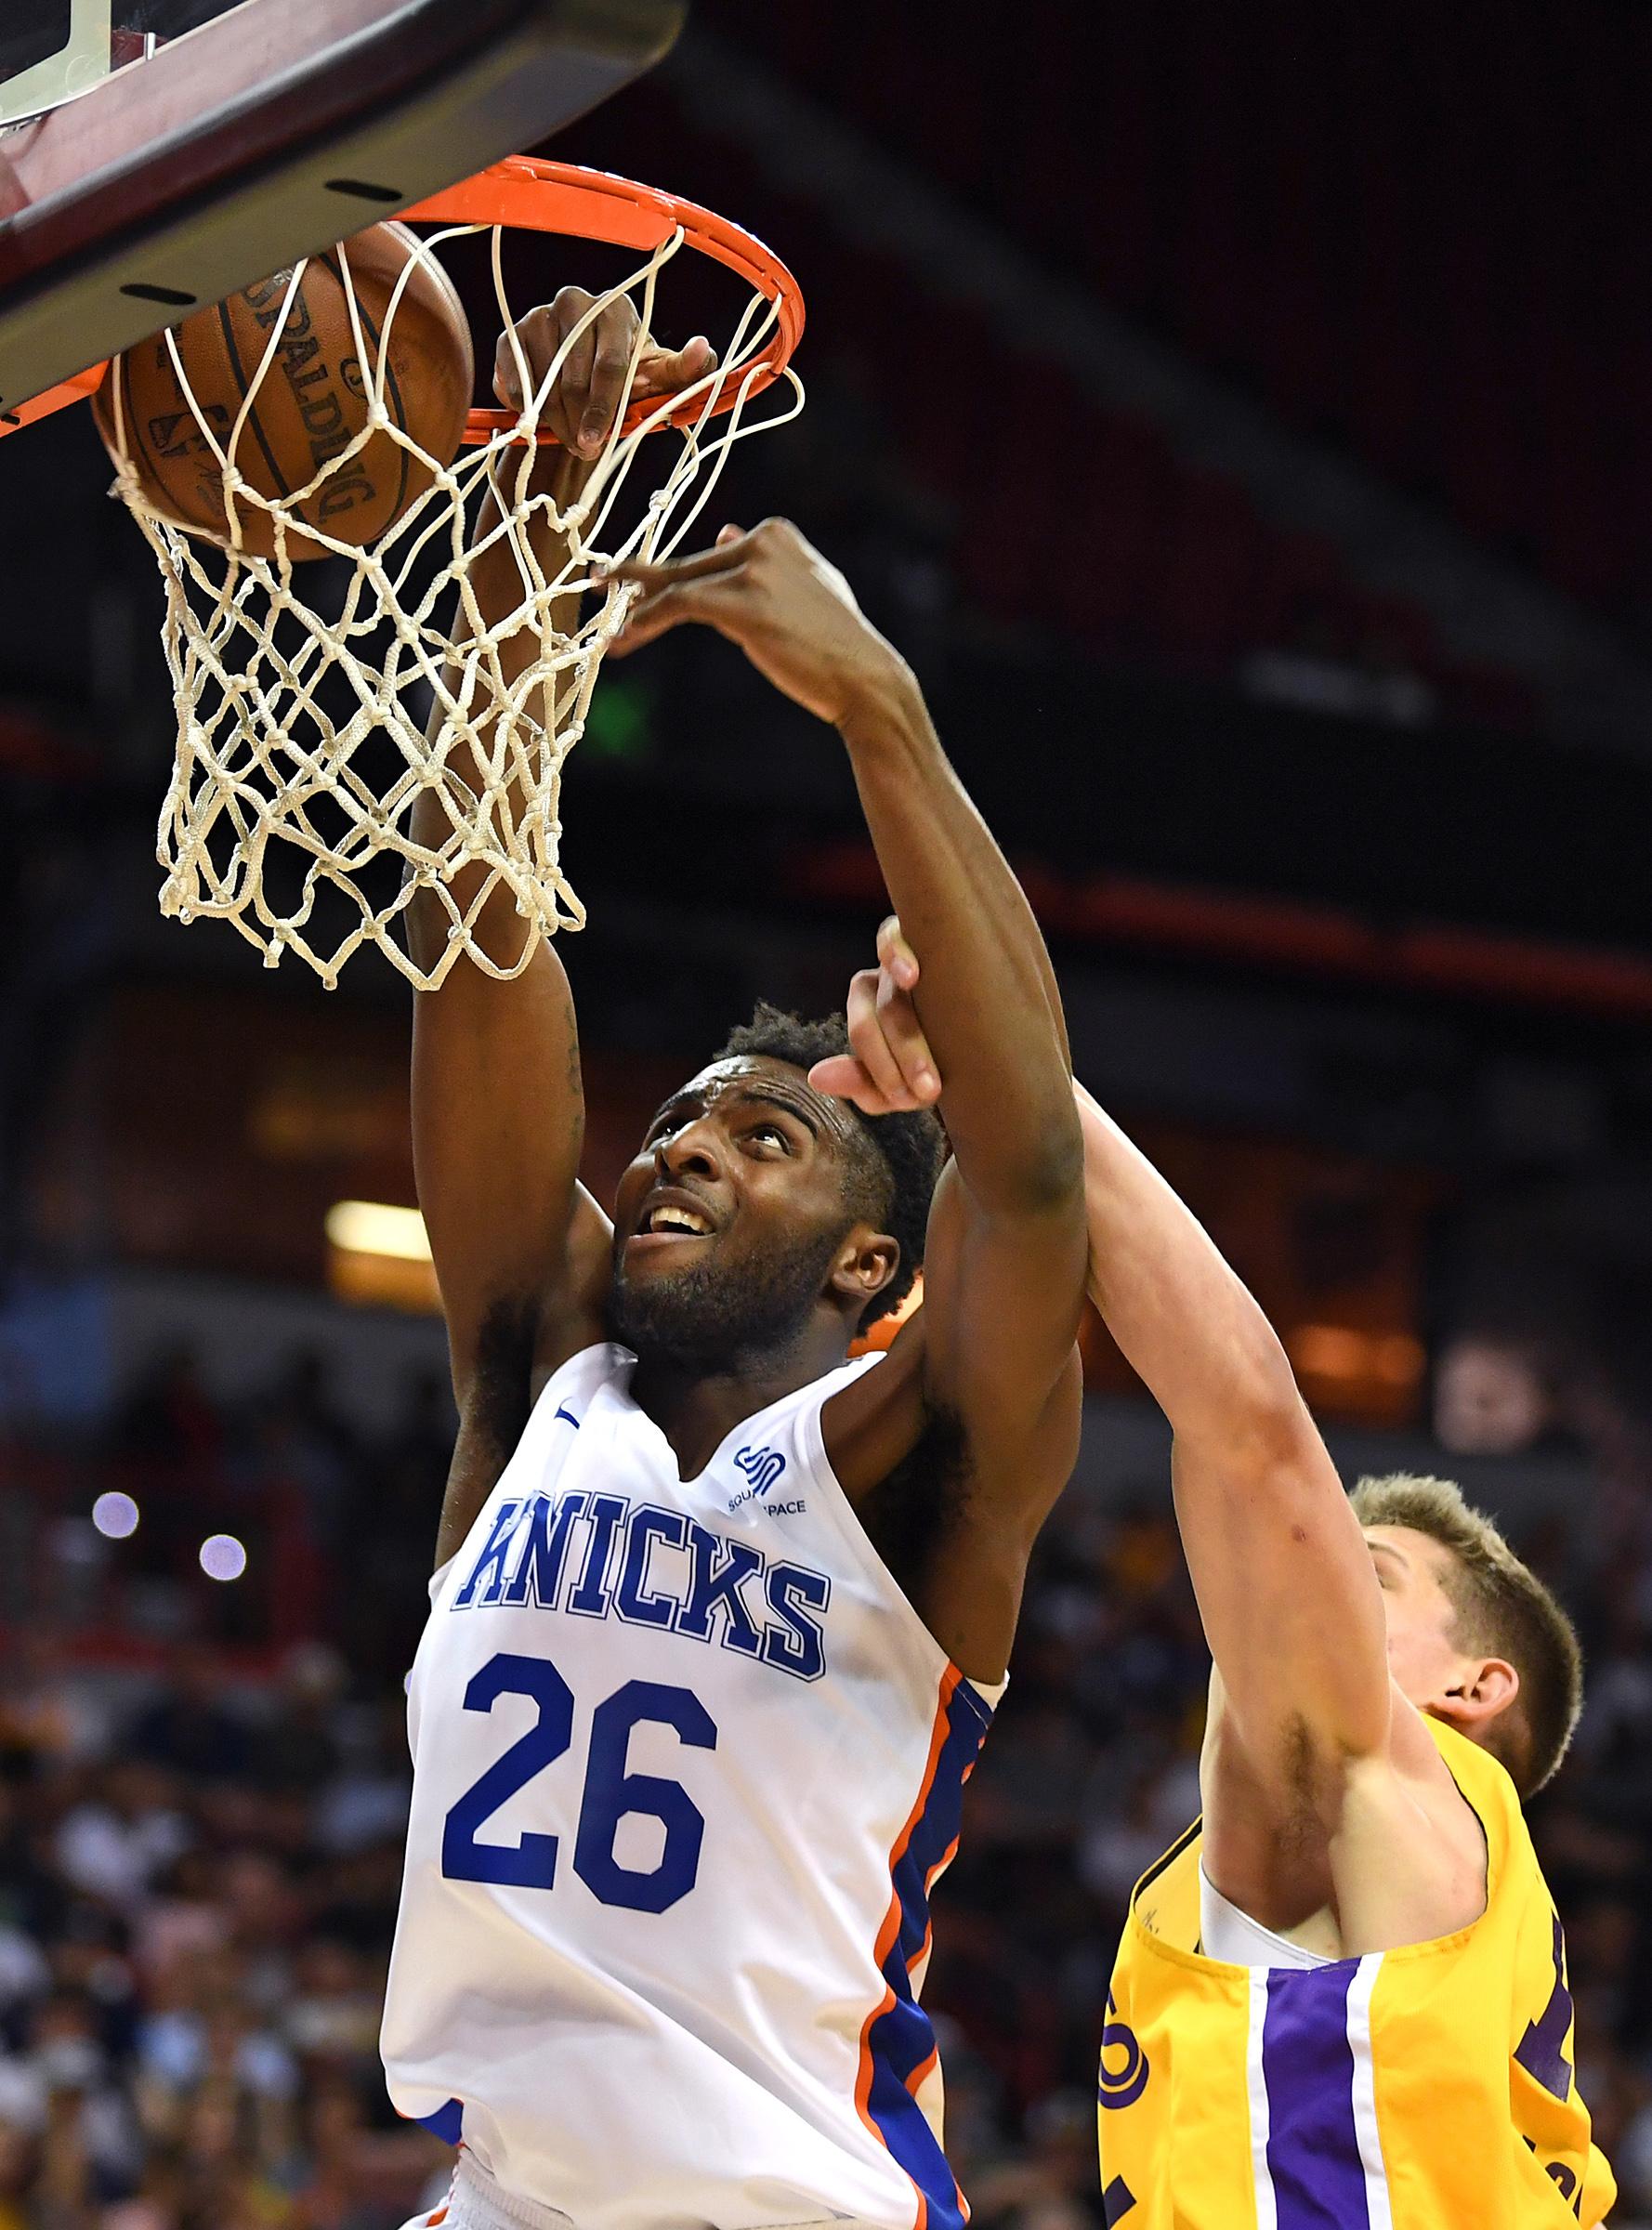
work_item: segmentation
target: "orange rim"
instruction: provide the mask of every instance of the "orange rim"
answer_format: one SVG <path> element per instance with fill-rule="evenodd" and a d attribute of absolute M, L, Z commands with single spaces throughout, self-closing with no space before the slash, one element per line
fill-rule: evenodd
<path fill-rule="evenodd" d="M 784 263 L 751 232 L 695 203 L 611 174 L 537 158 L 514 156 L 400 213 L 401 219 L 434 225 L 502 226 L 573 236 L 651 254 L 680 228 L 686 243 L 737 273 L 778 310 L 775 330 L 763 347 L 727 368 L 710 408 L 720 415 L 772 385 L 788 364 L 805 328 L 805 307 L 800 286 Z M 100 363 L 0 417 L 0 437 L 90 396 L 100 383 L 108 366 Z M 515 426 L 516 413 L 477 408 L 468 415 L 466 443 L 482 444 Z M 707 410 L 703 393 L 672 413 L 669 423 L 691 426 Z M 657 401 L 633 404 L 624 423 L 627 433 L 659 408 Z M 553 444 L 556 437 L 541 429 L 539 441 Z"/>
<path fill-rule="evenodd" d="M 98 363 L 40 396 L 20 403 L 9 410 L 0 413 L 0 438 L 11 434 L 38 420 L 91 396 L 101 384 L 108 365 Z"/>

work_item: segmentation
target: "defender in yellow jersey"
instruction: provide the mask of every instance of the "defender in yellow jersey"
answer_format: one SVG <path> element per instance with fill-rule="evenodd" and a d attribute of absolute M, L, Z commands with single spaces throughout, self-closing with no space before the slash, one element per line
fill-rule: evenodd
<path fill-rule="evenodd" d="M 1561 1930 L 1506 1771 L 1486 1751 L 1436 1719 L 1428 1731 L 1486 1834 L 1487 1909 L 1475 1922 L 1427 1942 L 1306 1965 L 1238 1966 L 1201 1955 L 1200 1832 L 1193 1828 L 1137 1885 L 1109 1992 L 1099 2085 L 1103 2172 L 1108 2224 L 1221 2225 L 1227 2229 L 1511 2230 L 1603 2221 L 1615 2190 L 1575 2084 Z"/>
<path fill-rule="evenodd" d="M 1603 2223 L 1616 2190 L 1578 2091 L 1563 1934 L 1519 1808 L 1559 1765 L 1581 1704 L 1577 1639 L 1558 1604 L 1448 1481 L 1369 1479 L 1346 1496 L 1269 1325 L 1195 1218 L 1082 1088 L 1092 1294 L 1120 1347 L 1170 1418 L 1177 1520 L 1214 1666 L 1201 1765 L 1203 1817 L 1138 1884 L 1118 1956 L 1102 2033 L 1099 2110 L 1104 2212 L 1110 2230 L 1523 2230 Z M 855 979 L 848 1010 L 854 1057 L 831 1082 L 873 1112 L 924 1102 L 930 1056 L 908 998 L 917 964 L 892 922 L 880 938 L 880 967 Z"/>
<path fill-rule="evenodd" d="M 1581 1708 L 1580 1656 L 1566 1613 L 1453 1484 L 1430 1478 L 1366 1479 L 1346 1498 L 1265 1318 L 1183 1206 L 1094 1105 L 1084 1108 L 1095 1293 L 1116 1337 L 1173 1420 L 1177 1517 L 1214 1663 L 1201 1764 L 1204 1816 L 1135 1889 L 1109 1989 L 1098 2091 L 1104 2212 L 1129 2230 L 1537 2230 L 1603 2223 L 1617 2194 L 1578 2089 L 1562 1928 L 1519 1807 L 1558 1767 Z"/>

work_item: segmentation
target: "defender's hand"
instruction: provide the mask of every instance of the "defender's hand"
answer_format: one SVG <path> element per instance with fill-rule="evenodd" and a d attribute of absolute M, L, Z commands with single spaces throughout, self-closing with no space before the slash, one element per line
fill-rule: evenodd
<path fill-rule="evenodd" d="M 543 413 L 543 424 L 570 453 L 589 461 L 599 455 L 617 417 L 631 400 L 658 399 L 677 392 L 706 375 L 716 364 L 716 354 L 703 335 L 695 337 L 681 351 L 665 350 L 645 336 L 637 352 L 639 323 L 636 307 L 623 295 L 608 303 L 570 349 Z M 585 290 L 570 286 L 561 289 L 552 303 L 530 311 L 515 327 L 534 388 L 543 381 L 564 341 L 597 299 Z M 499 337 L 493 389 L 505 409 L 520 409 L 522 399 L 517 355 L 508 334 Z M 636 376 L 626 385 L 634 355 L 637 358 Z"/>
<path fill-rule="evenodd" d="M 891 915 L 881 925 L 878 940 L 879 967 L 861 971 L 853 977 L 846 1006 L 852 1052 L 819 1062 L 810 1069 L 809 1082 L 818 1091 L 848 1099 L 869 1116 L 931 1107 L 940 1095 L 941 1082 L 911 996 L 919 977 L 919 963 L 902 935 L 898 919 Z"/>
<path fill-rule="evenodd" d="M 726 525 L 712 551 L 666 565 L 633 561 L 616 568 L 613 578 L 643 590 L 610 655 L 625 655 L 687 621 L 708 624 L 740 646 L 765 677 L 800 705 L 838 726 L 862 702 L 898 686 L 907 670 L 896 651 L 863 617 L 845 576 L 819 555 L 791 522 L 772 518 L 749 532 Z"/>

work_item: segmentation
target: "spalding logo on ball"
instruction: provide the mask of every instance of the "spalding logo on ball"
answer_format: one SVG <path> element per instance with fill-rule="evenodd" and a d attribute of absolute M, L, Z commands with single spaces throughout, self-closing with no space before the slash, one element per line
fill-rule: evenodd
<path fill-rule="evenodd" d="M 444 469 L 459 453 L 476 380 L 468 322 L 452 284 L 407 228 L 386 222 L 308 261 L 295 291 L 290 268 L 181 322 L 172 333 L 190 393 L 185 394 L 166 335 L 159 335 L 118 358 L 93 400 L 99 431 L 117 464 L 116 396 L 118 388 L 127 450 L 148 504 L 172 519 L 226 543 L 234 539 L 221 466 L 200 424 L 203 418 L 226 453 L 252 383 L 258 382 L 233 461 L 247 486 L 274 502 L 308 487 L 368 424 L 370 394 L 383 365 L 384 408 L 388 421 Z M 432 483 L 432 466 L 382 430 L 293 509 L 293 516 L 344 543 L 361 547 L 384 535 Z M 275 520 L 260 505 L 242 501 L 233 518 L 243 550 L 266 558 L 275 556 Z M 295 560 L 326 556 L 326 546 L 289 530 L 286 553 Z M 368 361 L 361 361 L 346 288 L 347 264 Z M 260 383 L 257 375 L 278 323 L 282 327 L 273 360 Z M 408 271 L 387 335 L 384 332 L 392 295 Z"/>

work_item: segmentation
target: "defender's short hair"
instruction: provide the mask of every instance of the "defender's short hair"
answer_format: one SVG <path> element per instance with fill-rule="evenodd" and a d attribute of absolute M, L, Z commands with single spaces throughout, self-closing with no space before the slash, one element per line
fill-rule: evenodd
<path fill-rule="evenodd" d="M 1400 1526 L 1423 1533 L 1449 1551 L 1450 1564 L 1444 1584 L 1455 1613 L 1452 1639 L 1458 1647 L 1503 1658 L 1517 1671 L 1520 1687 L 1513 1705 L 1489 1726 L 1485 1745 L 1505 1765 L 1523 1799 L 1536 1792 L 1554 1776 L 1565 1755 L 1582 1708 L 1582 1659 L 1573 1623 L 1547 1586 L 1514 1554 L 1491 1519 L 1467 1503 L 1458 1485 L 1435 1476 L 1402 1475 L 1361 1478 L 1350 1497 L 1361 1526 Z"/>
<path fill-rule="evenodd" d="M 860 1181 L 849 1199 L 856 1216 L 875 1222 L 899 1243 L 900 1258 L 894 1278 L 866 1305 L 857 1326 L 859 1333 L 898 1306 L 910 1292 L 923 1261 L 930 1206 L 946 1152 L 944 1133 L 937 1116 L 925 1109 L 872 1117 L 852 1108 L 868 1148 L 857 1174 Z M 766 1002 L 758 1002 L 750 1023 L 735 1027 L 715 1058 L 767 1057 L 808 1069 L 819 1061 L 852 1051 L 846 1021 L 840 1015 L 807 1022 Z"/>

